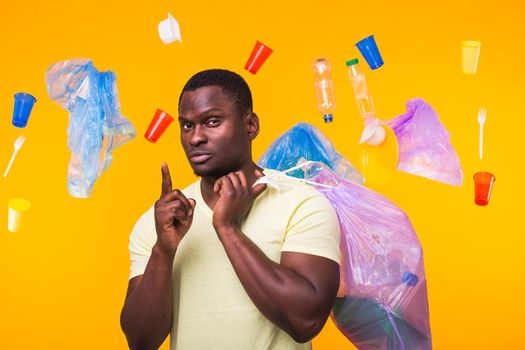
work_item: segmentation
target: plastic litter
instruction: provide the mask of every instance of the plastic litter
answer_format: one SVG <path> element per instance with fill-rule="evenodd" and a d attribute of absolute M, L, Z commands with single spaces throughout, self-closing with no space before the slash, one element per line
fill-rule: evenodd
<path fill-rule="evenodd" d="M 493 185 L 495 181 L 495 176 L 488 172 L 477 172 L 473 177 L 475 185 L 475 203 L 480 206 L 485 206 L 489 203 L 491 195 Z"/>
<path fill-rule="evenodd" d="M 351 83 L 353 88 L 356 101 L 360 114 L 364 118 L 373 118 L 375 115 L 375 109 L 374 105 L 373 100 L 368 90 L 366 79 L 365 75 L 361 67 L 357 58 L 355 58 L 346 62 L 348 73 L 349 79 Z"/>
<path fill-rule="evenodd" d="M 384 124 L 380 125 L 380 120 L 376 119 L 377 126 L 373 131 L 373 133 L 367 141 L 357 146 L 359 151 L 359 167 L 365 179 L 366 184 L 379 185 L 385 184 L 394 174 L 398 166 L 399 156 L 399 148 L 397 138 L 391 128 Z M 365 132 L 368 130 L 365 127 Z"/>
<path fill-rule="evenodd" d="M 424 269 L 422 248 L 410 221 L 404 212 L 385 197 L 360 185 L 347 180 L 337 175 L 325 164 L 307 161 L 295 167 L 284 170 L 282 174 L 272 176 L 265 182 L 279 186 L 284 173 L 297 174 L 298 167 L 302 169 L 299 181 L 305 180 L 326 196 L 337 212 L 341 230 L 341 246 L 342 260 L 340 266 L 340 288 L 331 315 L 339 330 L 360 350 L 428 350 L 432 348 L 431 341 L 426 280 Z"/>
<path fill-rule="evenodd" d="M 433 108 L 422 99 L 417 98 L 406 102 L 406 113 L 383 123 L 393 129 L 399 145 L 399 160 L 397 170 L 424 177 L 450 185 L 461 186 L 463 179 L 463 174 L 459 159 L 450 142 L 450 135 L 439 119 Z"/>
<path fill-rule="evenodd" d="M 363 177 L 354 166 L 337 152 L 334 146 L 331 142 L 320 130 L 309 124 L 301 122 L 297 124 L 278 138 L 272 143 L 258 161 L 259 166 L 282 171 L 291 168 L 307 160 L 318 161 L 326 164 L 340 176 L 359 184 L 363 184 Z M 302 171 L 300 168 L 289 174 L 292 176 L 301 177 Z"/>
<path fill-rule="evenodd" d="M 93 65 L 92 61 L 87 59 L 72 59 L 53 64 L 46 72 L 46 84 L 49 97 L 69 111 L 68 146 L 72 154 L 68 170 L 68 190 L 73 197 L 86 198 L 90 196 L 95 182 L 98 178 L 109 166 L 112 160 L 112 151 L 135 137 L 136 132 L 132 124 L 120 114 L 120 105 L 118 97 L 115 74 L 111 71 L 99 72 Z"/>
<path fill-rule="evenodd" d="M 12 121 L 13 126 L 20 128 L 26 127 L 27 123 L 33 107 L 36 102 L 36 98 L 30 94 L 24 93 L 16 93 L 14 97 L 15 99 Z"/>
<path fill-rule="evenodd" d="M 162 136 L 165 131 L 174 120 L 174 118 L 164 111 L 160 109 L 156 109 L 156 111 L 144 135 L 147 140 L 153 143 L 156 143 L 158 139 Z"/>
<path fill-rule="evenodd" d="M 370 68 L 374 70 L 382 66 L 384 63 L 373 34 L 367 37 L 361 40 L 355 45 L 359 50 L 367 62 Z"/>
<path fill-rule="evenodd" d="M 478 41 L 464 41 L 461 43 L 462 53 L 462 70 L 464 74 L 469 75 L 475 75 L 477 71 L 479 56 L 482 43 Z"/>
<path fill-rule="evenodd" d="M 182 42 L 179 24 L 175 18 L 168 12 L 168 18 L 161 21 L 158 25 L 158 32 L 161 40 L 166 44 L 170 44 L 175 41 Z"/>
<path fill-rule="evenodd" d="M 257 41 L 245 65 L 244 69 L 252 73 L 252 74 L 256 74 L 269 57 L 273 52 L 273 50 L 261 42 Z"/>
<path fill-rule="evenodd" d="M 10 170 L 16 156 L 20 150 L 26 139 L 23 135 L 21 135 L 15 140 L 14 145 L 14 150 L 12 156 L 4 173 L 3 177 L 6 178 Z"/>
<path fill-rule="evenodd" d="M 331 74 L 331 66 L 329 60 L 325 58 L 320 58 L 313 61 L 314 84 L 317 100 L 317 105 L 318 109 L 323 116 L 325 123 L 329 123 L 333 121 L 333 115 L 336 108 L 334 86 Z"/>
<path fill-rule="evenodd" d="M 484 126 L 486 122 L 487 114 L 487 112 L 485 108 L 479 108 L 478 113 L 479 134 L 479 158 L 482 159 L 483 157 L 483 142 Z"/>
<path fill-rule="evenodd" d="M 383 125 L 380 125 L 380 120 L 376 118 L 372 118 L 374 119 L 368 123 L 365 127 L 361 136 L 359 143 L 360 144 L 366 143 L 373 146 L 377 146 L 382 144 L 385 140 L 386 136 L 386 131 Z"/>
<path fill-rule="evenodd" d="M 31 203 L 25 199 L 17 198 L 12 198 L 8 203 L 8 232 L 15 233 L 20 231 L 22 223 L 23 214 L 28 211 L 31 207 Z"/>

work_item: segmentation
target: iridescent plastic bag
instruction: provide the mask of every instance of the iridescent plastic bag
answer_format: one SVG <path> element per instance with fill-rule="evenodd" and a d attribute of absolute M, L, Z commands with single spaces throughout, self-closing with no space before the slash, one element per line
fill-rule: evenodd
<path fill-rule="evenodd" d="M 300 165 L 283 171 L 287 173 L 295 173 L 300 166 L 303 176 L 301 180 L 313 185 L 326 196 L 337 212 L 341 230 L 341 246 L 342 260 L 340 266 L 340 288 L 331 315 L 338 328 L 359 350 L 427 350 L 432 348 L 430 331 L 426 279 L 424 271 L 422 249 L 418 239 L 408 218 L 403 211 L 382 195 L 339 176 L 322 163 L 316 162 L 305 162 Z M 263 178 L 259 181 L 278 188 L 282 174 Z"/>
<path fill-rule="evenodd" d="M 322 162 L 327 165 L 339 175 L 356 183 L 363 184 L 363 177 L 355 167 L 347 160 L 338 153 L 329 139 L 319 130 L 310 124 L 304 123 L 298 123 L 293 127 L 282 135 L 269 146 L 258 162 L 260 166 L 272 169 L 281 170 L 287 169 L 295 166 L 306 160 Z M 291 176 L 301 177 L 302 169 L 297 169 Z"/>
<path fill-rule="evenodd" d="M 420 176 L 451 185 L 460 186 L 463 180 L 463 175 L 459 159 L 450 142 L 450 136 L 447 130 L 441 123 L 437 114 L 430 105 L 421 99 L 414 99 L 406 102 L 407 112 L 383 123 L 392 128 L 397 138 L 399 146 L 399 161 L 397 170 Z"/>
<path fill-rule="evenodd" d="M 119 146 L 135 138 L 136 132 L 132 124 L 120 114 L 120 106 L 116 84 L 116 75 L 112 72 L 99 72 L 88 59 L 72 59 L 53 64 L 46 72 L 46 84 L 49 96 L 69 112 L 68 141 L 68 146 L 71 152 L 71 157 L 68 169 L 68 190 L 73 197 L 86 198 L 90 196 L 95 182 L 98 178 L 109 166 L 112 160 L 111 152 Z"/>

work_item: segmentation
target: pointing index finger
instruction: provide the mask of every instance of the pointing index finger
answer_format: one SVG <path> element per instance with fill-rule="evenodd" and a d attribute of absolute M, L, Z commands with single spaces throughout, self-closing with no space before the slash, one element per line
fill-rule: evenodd
<path fill-rule="evenodd" d="M 169 169 L 166 163 L 162 163 L 161 171 L 162 173 L 162 184 L 161 197 L 165 196 L 167 194 L 172 192 L 172 183 L 170 174 Z"/>

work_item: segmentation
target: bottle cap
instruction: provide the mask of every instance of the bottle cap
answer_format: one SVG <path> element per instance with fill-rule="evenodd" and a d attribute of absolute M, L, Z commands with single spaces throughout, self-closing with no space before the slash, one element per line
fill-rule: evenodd
<path fill-rule="evenodd" d="M 414 274 L 411 272 L 406 272 L 402 278 L 403 282 L 404 283 L 411 287 L 416 285 L 418 281 L 418 277 Z"/>
<path fill-rule="evenodd" d="M 356 58 L 353 59 L 348 61 L 347 60 L 346 65 L 347 67 L 353 65 L 357 64 L 358 63 L 358 59 Z"/>
<path fill-rule="evenodd" d="M 333 115 L 331 114 L 327 114 L 323 116 L 325 123 L 329 123 L 333 121 Z"/>

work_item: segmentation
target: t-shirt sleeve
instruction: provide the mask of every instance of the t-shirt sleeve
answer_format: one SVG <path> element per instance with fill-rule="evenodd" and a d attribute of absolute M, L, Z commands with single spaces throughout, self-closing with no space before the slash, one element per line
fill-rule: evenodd
<path fill-rule="evenodd" d="M 296 207 L 289 221 L 284 240 L 282 251 L 297 252 L 320 256 L 333 260 L 339 264 L 340 262 L 340 232 L 339 223 L 336 212 L 326 197 L 319 193 L 315 193 L 300 202 Z"/>
<path fill-rule="evenodd" d="M 154 212 L 152 207 L 147 212 L 142 215 L 136 223 L 130 235 L 129 252 L 130 253 L 131 267 L 130 275 L 129 279 L 143 274 L 149 259 L 153 247 L 156 242 L 157 237 L 154 225 Z"/>

